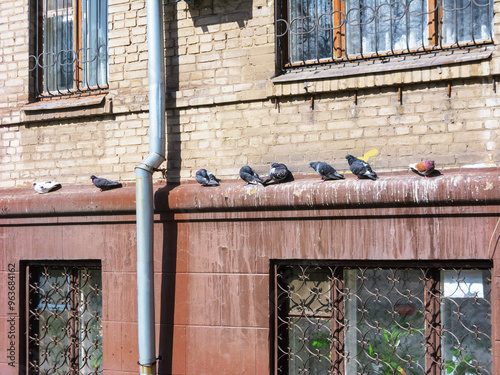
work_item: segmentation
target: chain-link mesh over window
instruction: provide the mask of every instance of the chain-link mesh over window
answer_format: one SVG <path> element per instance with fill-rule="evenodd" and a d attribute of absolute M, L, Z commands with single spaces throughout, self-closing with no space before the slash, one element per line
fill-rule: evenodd
<path fill-rule="evenodd" d="M 490 290 L 491 280 L 489 269 L 441 268 L 437 267 L 411 268 L 338 267 L 323 265 L 299 265 L 281 264 L 275 266 L 274 321 L 275 350 L 274 357 L 276 374 L 297 375 L 301 374 L 316 375 L 332 374 L 343 375 L 416 375 L 433 374 L 470 375 L 475 374 L 492 375 L 492 344 Z"/>
<path fill-rule="evenodd" d="M 493 42 L 493 0 L 430 0 L 426 1 L 406 0 L 395 1 L 383 0 L 278 0 L 276 11 L 276 37 L 278 64 L 281 69 L 286 69 L 297 65 L 339 62 L 403 54 L 431 52 L 446 49 L 467 48 Z"/>
<path fill-rule="evenodd" d="M 40 375 L 59 375 L 74 374 L 95 375 L 103 373 L 102 320 L 102 292 L 101 271 L 98 267 L 47 265 L 30 265 L 28 275 L 29 282 L 28 289 L 29 306 L 28 317 L 28 373 Z"/>

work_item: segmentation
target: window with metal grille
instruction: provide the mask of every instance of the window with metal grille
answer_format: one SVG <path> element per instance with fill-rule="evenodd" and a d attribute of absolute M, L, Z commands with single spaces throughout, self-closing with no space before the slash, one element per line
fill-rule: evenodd
<path fill-rule="evenodd" d="M 274 295 L 274 366 L 276 374 L 400 375 L 449 374 L 455 375 L 492 374 L 492 341 L 490 291 L 491 280 L 489 268 L 473 268 L 403 267 L 380 268 L 351 266 L 307 265 L 275 264 L 274 269 L 275 276 Z"/>
<path fill-rule="evenodd" d="M 74 266 L 55 264 L 34 264 L 28 266 L 28 290 L 29 308 L 27 316 L 28 332 L 27 344 L 28 358 L 27 368 L 29 374 L 45 375 L 88 374 L 98 375 L 103 373 L 102 323 L 102 293 L 101 270 L 99 265 Z"/>
<path fill-rule="evenodd" d="M 336 62 L 385 56 L 433 51 L 443 49 L 468 47 L 493 42 L 493 0 L 430 0 L 426 1 L 404 0 L 399 1 L 379 0 L 277 0 L 277 12 L 276 31 L 279 66 L 284 69 L 298 65 Z"/>
<path fill-rule="evenodd" d="M 31 21 L 31 30 L 32 40 L 29 65 L 32 79 L 32 96 L 36 98 L 64 95 L 100 90 L 107 88 L 108 64 L 108 0 L 32 0 L 31 7 L 32 14 Z"/>

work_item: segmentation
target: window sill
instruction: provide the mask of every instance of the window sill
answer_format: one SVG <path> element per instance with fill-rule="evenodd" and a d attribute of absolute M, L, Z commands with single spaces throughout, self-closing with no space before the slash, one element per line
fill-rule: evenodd
<path fill-rule="evenodd" d="M 108 114 L 112 113 L 112 102 L 111 98 L 106 98 L 105 94 L 88 96 L 73 98 L 69 98 L 41 101 L 28 104 L 22 107 L 22 122 L 42 121 L 46 121 L 63 118 L 70 118 L 90 116 Z"/>
<path fill-rule="evenodd" d="M 492 48 L 484 48 L 443 52 L 434 54 L 414 56 L 393 57 L 383 60 L 349 62 L 335 65 L 310 67 L 292 70 L 270 80 L 274 85 L 275 95 L 287 95 L 300 94 L 306 92 L 318 92 L 386 86 L 409 83 L 446 80 L 479 76 L 486 76 L 491 74 L 488 62 L 493 53 Z M 331 80 L 331 85 L 311 85 L 306 87 L 283 89 L 284 84 L 302 83 L 313 80 Z M 476 64 L 478 69 L 460 69 L 465 64 L 469 67 Z"/>

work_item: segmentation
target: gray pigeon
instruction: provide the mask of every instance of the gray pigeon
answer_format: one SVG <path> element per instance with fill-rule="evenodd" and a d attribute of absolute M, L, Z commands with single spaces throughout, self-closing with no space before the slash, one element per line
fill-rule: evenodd
<path fill-rule="evenodd" d="M 368 163 L 351 155 L 347 155 L 346 158 L 349 164 L 351 172 L 359 178 L 357 179 L 362 179 L 366 178 L 374 180 L 378 179 L 377 178 L 377 174 L 373 171 Z"/>
<path fill-rule="evenodd" d="M 346 178 L 341 174 L 336 171 L 331 165 L 325 162 L 310 162 L 310 167 L 314 169 L 321 177 L 323 181 L 329 180 L 333 180 L 344 179 Z"/>
<path fill-rule="evenodd" d="M 246 182 L 248 184 L 255 184 L 259 183 L 263 184 L 264 182 L 263 181 L 255 171 L 249 166 L 245 166 L 240 169 L 239 174 L 240 178 Z"/>
<path fill-rule="evenodd" d="M 120 182 L 116 182 L 103 178 L 99 178 L 94 175 L 91 175 L 90 177 L 94 185 L 102 191 L 109 190 L 122 187 L 122 185 Z"/>
<path fill-rule="evenodd" d="M 291 178 L 291 173 L 288 169 L 286 165 L 279 163 L 275 162 L 271 164 L 271 169 L 268 176 L 263 179 L 263 185 L 267 185 L 270 181 L 274 181 L 278 183 L 283 182 L 289 178 L 290 176 Z"/>
<path fill-rule="evenodd" d="M 61 188 L 61 184 L 56 182 L 48 181 L 41 183 L 34 182 L 32 185 L 35 191 L 40 194 L 44 194 L 47 193 L 51 191 L 57 190 Z"/>
<path fill-rule="evenodd" d="M 219 180 L 210 172 L 205 169 L 201 169 L 196 172 L 195 176 L 195 180 L 199 183 L 204 186 L 219 186 Z"/>

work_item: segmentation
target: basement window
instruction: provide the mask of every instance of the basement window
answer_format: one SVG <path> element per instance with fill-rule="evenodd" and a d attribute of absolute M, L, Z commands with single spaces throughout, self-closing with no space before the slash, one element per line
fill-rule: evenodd
<path fill-rule="evenodd" d="M 491 281 L 489 266 L 481 268 L 401 267 L 390 268 L 324 265 L 276 264 L 274 268 L 275 275 L 274 340 L 274 367 L 277 374 L 341 374 L 345 375 L 426 374 L 492 374 Z"/>
<path fill-rule="evenodd" d="M 52 262 L 43 264 L 39 263 L 30 264 L 27 268 L 28 283 L 27 288 L 28 304 L 27 321 L 28 327 L 27 344 L 28 374 L 46 375 L 59 374 L 103 374 L 102 317 L 102 290 L 101 269 L 99 265 L 89 264 L 78 266 Z"/>

